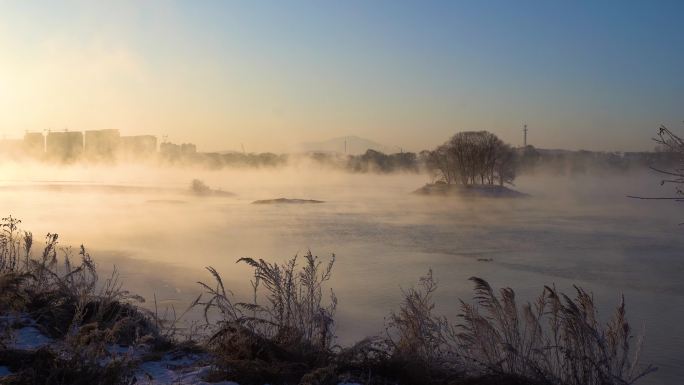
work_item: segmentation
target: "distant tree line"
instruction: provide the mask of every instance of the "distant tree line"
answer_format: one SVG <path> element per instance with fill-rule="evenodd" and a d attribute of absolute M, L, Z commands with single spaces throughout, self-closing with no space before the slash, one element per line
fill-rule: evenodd
<path fill-rule="evenodd" d="M 631 152 L 610 152 L 579 150 L 580 151 L 538 149 L 529 145 L 527 147 L 518 149 L 519 154 L 516 168 L 520 174 L 525 174 L 541 172 L 557 175 L 580 175 L 589 173 L 596 174 L 613 174 L 617 172 L 627 172 L 631 170 L 649 168 L 668 168 L 677 163 L 677 153 L 663 147 L 656 147 L 655 151 Z"/>
<path fill-rule="evenodd" d="M 219 169 L 225 167 L 269 168 L 285 166 L 299 162 L 310 162 L 324 166 L 342 169 L 352 172 L 361 173 L 375 172 L 380 173 L 405 172 L 419 172 L 422 168 L 422 163 L 416 154 L 411 152 L 404 152 L 392 154 L 386 154 L 369 148 L 363 155 L 346 155 L 318 152 L 303 154 L 246 153 L 196 153 L 192 157 L 178 158 L 175 163 L 180 164 L 190 164 L 203 165 L 212 169 Z"/>
<path fill-rule="evenodd" d="M 386 173 L 390 172 L 399 171 L 418 172 L 420 168 L 417 155 L 412 152 L 403 152 L 391 154 L 385 154 L 375 150 L 369 149 L 362 155 L 349 157 L 346 166 L 349 170 L 356 172 L 371 172 L 373 171 Z"/>
<path fill-rule="evenodd" d="M 232 152 L 230 153 L 196 153 L 188 156 L 165 160 L 167 164 L 181 165 L 202 166 L 211 169 L 219 169 L 227 167 L 240 168 L 270 168 L 288 165 L 289 157 L 287 154 L 264 153 L 242 153 Z"/>
<path fill-rule="evenodd" d="M 626 153 L 537 149 L 532 146 L 513 148 L 489 132 L 459 132 L 447 142 L 433 150 L 424 150 L 419 153 L 403 152 L 388 154 L 370 149 L 360 155 L 347 155 L 324 152 L 299 154 L 251 153 L 197 153 L 171 158 L 161 156 L 160 163 L 175 166 L 199 166 L 211 169 L 232 168 L 275 168 L 303 162 L 316 164 L 356 173 L 431 172 L 437 179 L 446 183 L 469 184 L 501 184 L 511 183 L 516 175 L 538 172 L 543 172 L 559 175 L 572 175 L 601 172 L 617 172 L 646 167 L 670 167 L 676 160 L 674 153 L 664 148 L 651 152 L 632 152 Z"/>
<path fill-rule="evenodd" d="M 157 164 L 175 167 L 202 167 L 210 169 L 233 168 L 270 168 L 281 167 L 302 162 L 340 169 L 356 173 L 430 172 L 437 180 L 451 184 L 500 184 L 512 183 L 516 175 L 542 172 L 557 175 L 578 175 L 586 173 L 612 173 L 644 168 L 670 169 L 678 164 L 680 156 L 670 137 L 660 140 L 654 151 L 632 152 L 615 152 L 539 149 L 532 146 L 513 148 L 488 131 L 465 131 L 456 134 L 443 144 L 432 150 L 424 150 L 418 153 L 404 151 L 388 154 L 370 148 L 363 154 L 353 155 L 325 152 L 318 152 L 298 154 L 254 153 L 233 152 L 223 153 L 213 153 L 197 152 L 194 146 L 182 145 L 154 153 L 153 149 L 146 157 L 129 158 L 125 157 L 121 160 Z M 0 159 L 24 160 L 28 151 L 18 151 L 25 144 L 21 141 L 0 140 Z M 36 156 L 28 158 L 54 163 L 54 157 Z M 38 134 L 37 147 L 42 155 L 42 135 Z"/>

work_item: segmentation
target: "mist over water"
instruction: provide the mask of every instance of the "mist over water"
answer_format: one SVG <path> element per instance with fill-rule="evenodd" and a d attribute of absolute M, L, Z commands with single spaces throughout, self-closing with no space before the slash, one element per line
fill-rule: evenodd
<path fill-rule="evenodd" d="M 307 165 L 277 169 L 202 170 L 128 166 L 52 168 L 26 163 L 1 165 L 0 196 L 4 213 L 20 218 L 37 239 L 48 232 L 59 232 L 62 246 L 85 244 L 104 274 L 116 263 L 128 289 L 151 299 L 154 292 L 161 304 L 187 305 L 200 291 L 195 281 L 210 279 L 203 267 L 213 265 L 238 297 L 249 298 L 251 270 L 234 262 L 245 255 L 279 262 L 309 250 L 324 258 L 335 252 L 337 259 L 331 284 L 338 297 L 338 338 L 344 345 L 367 335 L 384 333 L 383 317 L 396 308 L 403 288 L 410 287 L 431 268 L 439 281 L 438 312 L 453 316 L 458 310 L 457 298 L 471 299 L 470 275 L 485 278 L 495 287 L 509 286 L 515 289 L 520 301 L 533 299 L 545 285 L 555 284 L 570 295 L 573 283 L 593 292 L 603 316 L 607 317 L 624 293 L 629 317 L 635 327 L 645 327 L 644 362 L 652 362 L 661 369 L 643 380 L 643 384 L 674 384 L 684 376 L 684 325 L 679 321 L 684 315 L 684 261 L 681 257 L 684 211 L 673 201 L 642 201 L 630 199 L 625 195 L 671 195 L 672 189 L 660 186 L 658 176 L 646 171 L 617 175 L 567 177 L 541 174 L 516 178 L 516 189 L 532 195 L 525 199 L 467 199 L 417 196 L 410 193 L 430 180 L 426 174 L 355 174 Z M 322 205 L 251 205 L 251 201 L 281 197 L 324 200 Z M 189 188 L 192 179 L 200 179 L 212 188 L 234 193 L 233 197 L 192 195 Z"/>

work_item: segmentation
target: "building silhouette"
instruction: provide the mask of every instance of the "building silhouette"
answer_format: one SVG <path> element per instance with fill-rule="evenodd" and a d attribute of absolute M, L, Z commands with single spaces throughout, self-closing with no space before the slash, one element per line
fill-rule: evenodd
<path fill-rule="evenodd" d="M 160 143 L 160 154 L 163 159 L 171 161 L 176 161 L 181 159 L 186 160 L 191 159 L 197 155 L 196 145 L 191 143 L 184 143 L 179 145 L 174 143 L 166 142 Z"/>
<path fill-rule="evenodd" d="M 168 142 L 164 142 L 160 144 L 160 155 L 164 158 L 169 160 L 173 160 L 179 158 L 181 154 L 181 149 L 180 145 Z"/>
<path fill-rule="evenodd" d="M 66 131 L 62 132 L 48 132 L 46 139 L 46 151 L 45 153 L 48 160 L 60 162 L 72 162 L 80 159 L 83 153 L 83 135 L 81 132 L 73 131 L 74 132 Z"/>
<path fill-rule="evenodd" d="M 193 155 L 197 153 L 197 149 L 195 144 L 189 143 L 184 143 L 180 145 L 181 154 L 184 156 L 189 156 Z"/>
<path fill-rule="evenodd" d="M 27 132 L 24 136 L 22 144 L 24 154 L 29 157 L 36 159 L 42 159 L 45 154 L 45 137 L 42 133 L 38 132 Z"/>
<path fill-rule="evenodd" d="M 85 156 L 88 160 L 103 161 L 114 161 L 120 144 L 120 135 L 119 130 L 113 129 L 105 129 L 103 130 L 89 130 L 85 131 L 85 135 L 84 152 Z"/>
<path fill-rule="evenodd" d="M 178 161 L 183 162 L 201 162 L 205 154 L 197 153 L 197 146 L 192 143 L 175 144 L 165 140 L 159 144 L 157 137 L 153 135 L 141 135 L 121 136 L 118 129 L 104 129 L 104 130 L 68 131 L 48 131 L 44 134 L 40 132 L 26 132 L 23 139 L 0 139 L 0 156 L 20 158 L 24 157 L 58 163 L 70 163 L 78 161 L 102 161 L 112 163 L 120 160 L 129 161 L 160 159 L 174 163 Z M 216 153 L 213 158 L 213 163 L 220 163 L 221 154 Z"/>

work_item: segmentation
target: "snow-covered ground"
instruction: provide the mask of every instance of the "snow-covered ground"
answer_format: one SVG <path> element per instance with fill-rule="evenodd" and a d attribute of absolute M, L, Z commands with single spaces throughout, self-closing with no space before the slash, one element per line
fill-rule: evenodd
<path fill-rule="evenodd" d="M 54 341 L 46 336 L 35 327 L 33 326 L 26 326 L 14 331 L 10 347 L 19 350 L 36 350 L 49 344 Z"/>
<path fill-rule="evenodd" d="M 209 383 L 203 380 L 211 369 L 208 355 L 184 352 L 167 353 L 157 360 L 142 361 L 145 354 L 149 352 L 146 346 L 131 347 L 113 344 L 107 347 L 107 351 L 114 357 L 120 357 L 124 356 L 139 363 L 134 375 L 138 384 L 153 385 L 239 385 L 238 383 L 227 381 Z M 47 336 L 40 331 L 35 321 L 24 315 L 0 317 L 0 323 L 7 327 L 11 325 L 16 325 L 10 331 L 8 348 L 28 351 L 48 347 L 58 350 L 60 342 Z M 12 371 L 6 366 L 0 366 L 0 379 L 12 375 Z M 360 385 L 348 383 L 339 385 Z M 101 363 L 106 364 L 107 360 Z"/>
<path fill-rule="evenodd" d="M 21 350 L 35 350 L 54 342 L 51 338 L 43 334 L 37 327 L 35 321 L 25 315 L 21 314 L 19 315 L 5 315 L 0 317 L 0 326 L 10 329 L 8 347 L 12 349 Z M 20 327 L 11 327 L 14 325 L 22 326 Z"/>
<path fill-rule="evenodd" d="M 187 385 L 192 384 L 209 384 L 203 380 L 210 369 L 210 366 L 206 365 L 206 355 L 190 354 L 166 354 L 160 360 L 154 361 L 149 361 L 141 363 L 135 375 L 138 383 L 154 385 L 171 384 Z M 233 382 L 222 382 L 214 384 L 223 385 L 238 385 Z"/>
<path fill-rule="evenodd" d="M 5 377 L 12 374 L 12 372 L 5 366 L 0 366 L 0 378 Z"/>

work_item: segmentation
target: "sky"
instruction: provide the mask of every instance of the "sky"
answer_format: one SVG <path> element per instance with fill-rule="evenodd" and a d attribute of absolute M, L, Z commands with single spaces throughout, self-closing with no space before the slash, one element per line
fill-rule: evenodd
<path fill-rule="evenodd" d="M 529 143 L 542 148 L 610 150 L 649 150 L 660 123 L 684 134 L 684 1 L 364 1 L 356 0 L 334 1 L 60 1 L 0 0 L 0 136 L 18 139 L 27 131 L 119 128 L 122 134 L 153 134 L 173 142 L 194 142 L 201 151 L 235 150 L 284 152 L 294 144 L 354 134 L 390 146 L 416 151 L 437 146 L 459 130 L 489 130 L 515 146 L 522 144 L 522 124 L 529 126 Z"/>

